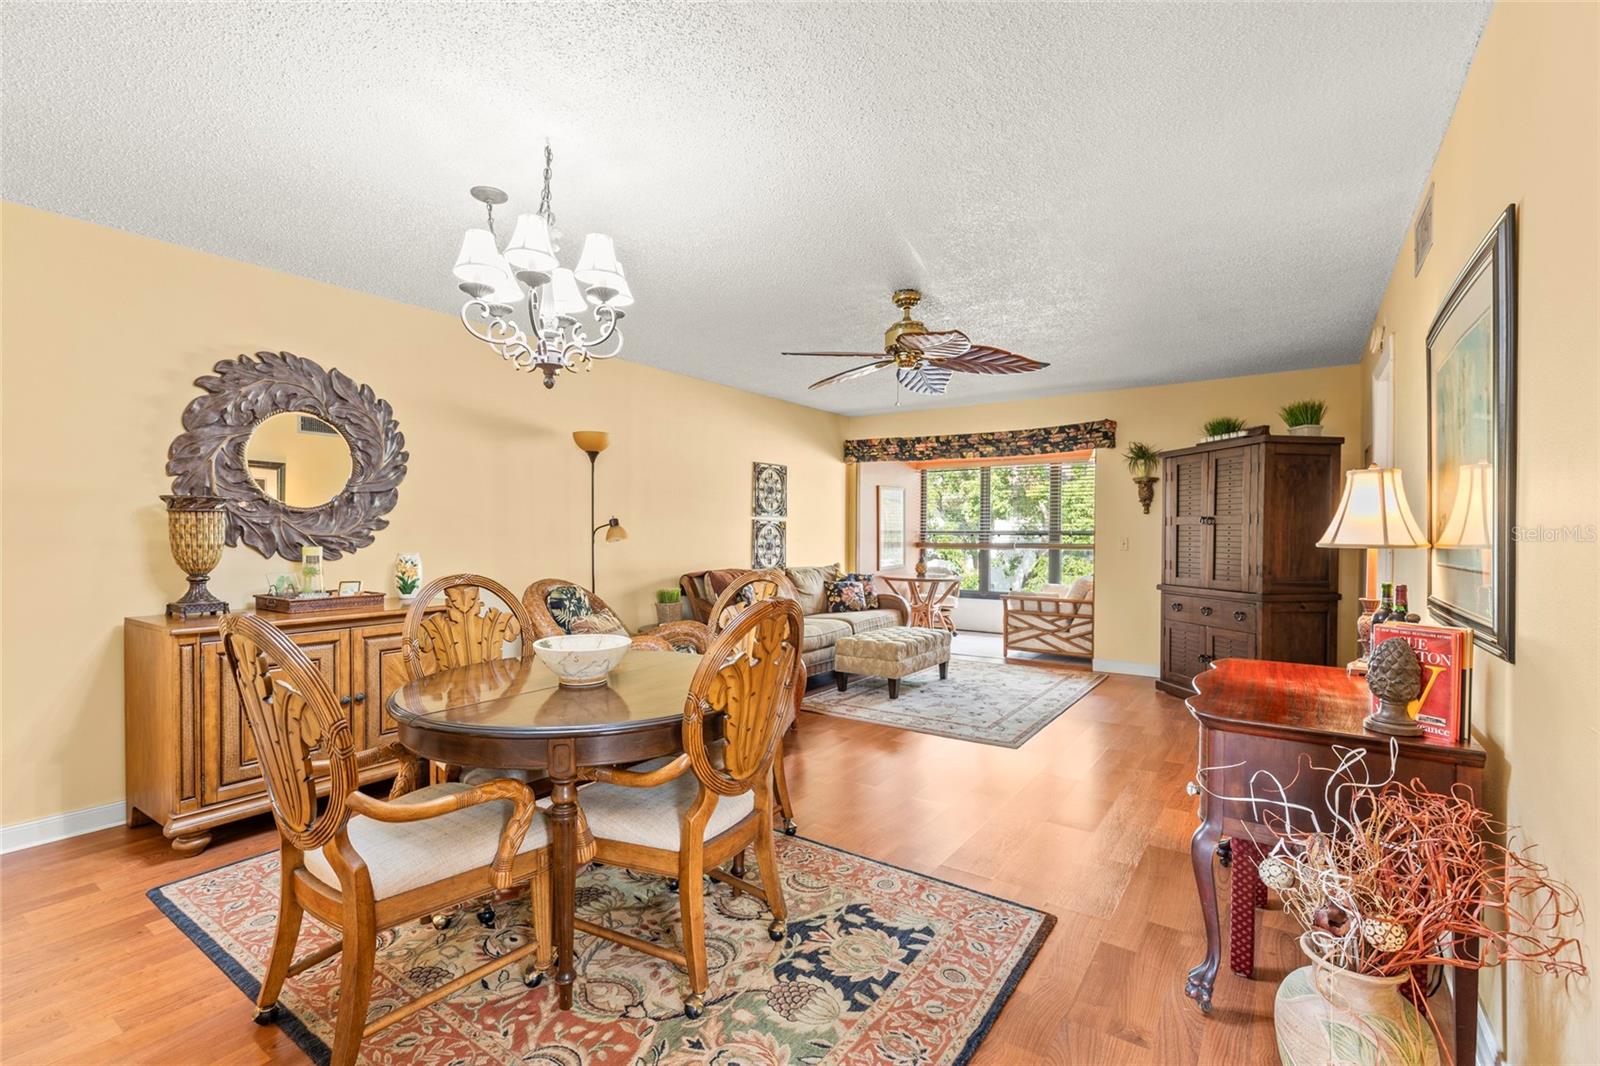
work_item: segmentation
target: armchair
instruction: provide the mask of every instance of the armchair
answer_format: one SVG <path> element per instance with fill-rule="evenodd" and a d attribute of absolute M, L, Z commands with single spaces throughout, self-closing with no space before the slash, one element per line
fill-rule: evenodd
<path fill-rule="evenodd" d="M 361 764 L 395 752 L 357 755 L 352 729 L 330 686 L 301 650 L 274 626 L 253 615 L 232 614 L 220 621 L 224 649 L 265 774 L 268 796 L 280 836 L 281 888 L 275 939 L 256 1003 L 255 1021 L 271 1023 L 284 981 L 340 953 L 340 990 L 330 1066 L 353 1066 L 365 1038 L 512 964 L 532 956 L 521 977 L 535 985 L 550 956 L 547 832 L 531 789 L 519 780 L 492 780 L 474 786 L 452 781 L 413 790 L 416 759 L 407 758 L 387 801 L 358 791 Z M 377 935 L 382 930 L 482 895 L 485 891 L 528 884 L 538 933 L 535 939 L 368 1022 Z M 306 912 L 337 932 L 340 939 L 297 960 L 292 956 Z M 320 807 L 313 782 L 319 767 L 330 775 L 330 791 Z M 593 856 L 593 842 L 580 822 L 580 860 Z M 326 752 L 326 759 L 311 759 L 316 749 Z"/>
<path fill-rule="evenodd" d="M 687 620 L 665 623 L 648 634 L 633 635 L 599 595 L 565 579 L 549 578 L 531 583 L 523 594 L 522 603 L 532 623 L 535 639 L 581 631 L 618 633 L 630 636 L 635 649 L 692 652 L 703 655 L 709 643 L 709 631 L 702 622 Z"/>

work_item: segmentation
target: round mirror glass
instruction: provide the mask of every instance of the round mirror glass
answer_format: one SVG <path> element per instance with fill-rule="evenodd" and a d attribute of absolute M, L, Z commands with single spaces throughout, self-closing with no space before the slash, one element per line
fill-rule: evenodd
<path fill-rule="evenodd" d="M 352 459 L 348 441 L 338 430 L 314 416 L 291 412 L 284 412 L 270 416 L 255 427 L 246 445 L 246 459 L 249 475 L 262 493 L 291 507 L 306 509 L 319 507 L 333 499 L 344 489 L 352 474 Z"/>

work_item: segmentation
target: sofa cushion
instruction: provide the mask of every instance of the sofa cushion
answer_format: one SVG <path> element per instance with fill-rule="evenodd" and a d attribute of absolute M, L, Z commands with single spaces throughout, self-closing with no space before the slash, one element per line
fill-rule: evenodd
<path fill-rule="evenodd" d="M 830 648 L 840 637 L 850 635 L 855 631 L 846 619 L 848 615 L 836 615 L 822 614 L 806 617 L 803 621 L 802 653 L 820 649 Z"/>
<path fill-rule="evenodd" d="M 831 616 L 844 619 L 850 626 L 853 633 L 861 633 L 873 630 L 901 625 L 899 614 L 895 611 L 886 609 L 849 612 Z"/>
<path fill-rule="evenodd" d="M 576 585 L 561 585 L 553 588 L 546 594 L 546 605 L 553 619 L 567 633 L 573 632 L 573 625 L 593 613 L 593 608 L 586 590 Z"/>
<path fill-rule="evenodd" d="M 789 568 L 785 572 L 794 587 L 797 601 L 804 616 L 822 614 L 827 611 L 825 586 L 828 581 L 837 581 L 843 573 L 837 564 L 826 566 Z"/>
<path fill-rule="evenodd" d="M 714 600 L 733 582 L 749 571 L 744 569 L 730 568 L 708 571 L 705 575 L 706 588 L 710 594 L 707 598 Z"/>
<path fill-rule="evenodd" d="M 602 609 L 591 613 L 574 621 L 568 628 L 568 632 L 574 634 L 594 634 L 627 635 L 626 626 L 608 609 Z"/>

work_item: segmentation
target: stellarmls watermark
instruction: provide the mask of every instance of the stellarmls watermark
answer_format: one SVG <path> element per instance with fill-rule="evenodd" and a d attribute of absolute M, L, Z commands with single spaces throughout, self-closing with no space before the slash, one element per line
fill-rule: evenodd
<path fill-rule="evenodd" d="M 1512 530 L 1512 540 L 1517 543 L 1550 543 L 1565 542 L 1593 544 L 1600 540 L 1600 528 L 1595 524 L 1537 525 L 1513 525 Z"/>

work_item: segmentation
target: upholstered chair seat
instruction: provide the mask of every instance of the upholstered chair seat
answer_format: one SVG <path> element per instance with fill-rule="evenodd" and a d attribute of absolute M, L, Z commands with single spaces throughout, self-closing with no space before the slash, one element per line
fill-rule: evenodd
<path fill-rule="evenodd" d="M 498 800 L 462 808 L 436 817 L 414 822 L 385 822 L 362 815 L 353 815 L 345 828 L 351 844 L 366 862 L 375 899 L 384 899 L 473 870 L 490 866 L 515 806 L 508 800 Z M 400 807 L 471 791 L 471 786 L 461 782 L 448 782 L 419 789 L 391 801 Z M 320 848 L 304 853 L 305 870 L 332 889 L 339 890 L 340 880 Z M 519 855 L 544 849 L 549 843 L 546 823 L 543 817 L 533 819 L 518 851 Z"/>
<path fill-rule="evenodd" d="M 682 821 L 700 791 L 698 779 L 689 774 L 652 787 L 634 788 L 597 782 L 582 789 L 579 799 L 592 834 L 614 841 L 663 850 L 675 850 L 679 847 Z M 710 839 L 733 827 L 753 812 L 755 804 L 753 791 L 720 798 L 705 827 L 704 838 Z M 665 757 L 630 767 L 633 772 L 646 773 L 671 763 L 673 759 Z"/>

